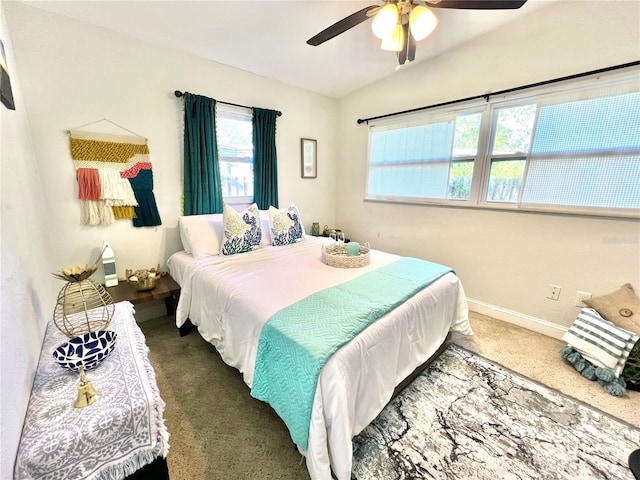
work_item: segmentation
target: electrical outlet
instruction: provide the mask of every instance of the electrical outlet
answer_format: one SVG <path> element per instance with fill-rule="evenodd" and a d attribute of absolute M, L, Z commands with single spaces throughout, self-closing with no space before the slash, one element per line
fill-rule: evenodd
<path fill-rule="evenodd" d="M 580 307 L 587 307 L 583 300 L 587 300 L 592 297 L 592 293 L 586 292 L 578 291 L 576 295 L 575 302 L 575 306 Z"/>
<path fill-rule="evenodd" d="M 560 286 L 550 284 L 549 287 L 548 293 L 546 298 L 557 301 L 559 298 L 561 290 Z"/>

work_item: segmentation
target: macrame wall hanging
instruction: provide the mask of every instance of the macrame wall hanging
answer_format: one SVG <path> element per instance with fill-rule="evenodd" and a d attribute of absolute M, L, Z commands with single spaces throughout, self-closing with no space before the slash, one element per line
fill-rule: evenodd
<path fill-rule="evenodd" d="M 81 222 L 85 225 L 107 225 L 122 219 L 131 219 L 135 227 L 162 225 L 153 192 L 153 178 L 148 146 L 145 138 L 107 119 L 103 119 L 67 131 L 70 141 L 70 150 L 76 173 L 78 184 L 78 196 L 81 206 Z M 109 141 L 99 140 L 103 135 L 75 131 L 98 122 L 107 122 L 132 134 L 137 137 L 127 141 Z"/>

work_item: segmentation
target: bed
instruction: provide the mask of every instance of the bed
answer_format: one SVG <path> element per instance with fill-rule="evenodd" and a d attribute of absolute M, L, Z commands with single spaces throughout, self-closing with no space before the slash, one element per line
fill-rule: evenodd
<path fill-rule="evenodd" d="M 307 449 L 300 449 L 312 479 L 350 478 L 352 455 L 351 439 L 374 419 L 390 399 L 397 386 L 438 351 L 451 331 L 472 334 L 468 319 L 467 301 L 460 280 L 452 271 L 443 275 L 373 323 L 334 353 L 319 372 L 312 404 Z M 267 237 L 256 249 L 236 255 L 204 254 L 191 244 L 200 241 L 202 231 L 192 227 L 190 236 L 184 233 L 181 224 L 181 234 L 185 250 L 172 255 L 167 262 L 171 276 L 181 285 L 181 293 L 176 312 L 176 327 L 182 327 L 188 320 L 196 326 L 201 336 L 218 350 L 225 363 L 239 370 L 249 389 L 253 384 L 260 335 L 265 322 L 277 312 L 318 292 L 339 285 L 400 260 L 399 256 L 371 249 L 370 264 L 361 268 L 335 268 L 325 265 L 321 258 L 321 247 L 333 240 L 308 236 L 302 233 L 297 242 L 282 246 L 273 246 Z M 221 228 L 210 221 L 216 216 L 208 216 L 209 228 L 219 237 Z M 268 217 L 261 212 L 263 231 L 268 228 Z M 325 315 L 338 315 L 328 309 Z"/>

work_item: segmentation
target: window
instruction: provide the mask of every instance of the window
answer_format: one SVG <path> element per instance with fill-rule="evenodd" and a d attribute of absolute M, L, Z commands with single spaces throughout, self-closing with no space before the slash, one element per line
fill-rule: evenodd
<path fill-rule="evenodd" d="M 372 129 L 370 139 L 370 151 L 368 191 L 380 198 L 420 198 L 443 199 L 447 196 L 448 182 L 454 126 L 452 117 L 433 117 L 417 122 Z"/>
<path fill-rule="evenodd" d="M 529 156 L 526 179 L 520 201 L 522 205 L 566 206 L 599 208 L 640 209 L 640 93 L 635 92 L 575 100 L 550 99 L 538 105 L 538 119 Z"/>
<path fill-rule="evenodd" d="M 640 77 L 636 74 L 623 74 L 534 90 L 463 107 L 456 106 L 457 110 L 443 108 L 371 125 L 369 136 L 369 162 L 366 199 L 387 201 L 442 204 L 636 217 L 640 216 Z"/>
<path fill-rule="evenodd" d="M 477 156 L 482 112 L 440 115 L 401 124 L 382 125 L 371 129 L 369 152 L 368 197 L 382 199 L 396 198 L 417 199 L 430 199 L 434 201 L 452 199 L 469 200 L 475 160 Z"/>
<path fill-rule="evenodd" d="M 216 115 L 216 135 L 218 147 L 219 163 L 223 197 L 226 202 L 232 204 L 245 204 L 253 202 L 254 175 L 253 162 L 252 113 L 250 109 L 218 103 Z"/>
<path fill-rule="evenodd" d="M 449 187 L 449 199 L 462 200 L 466 200 L 470 199 L 472 179 L 476 160 L 478 153 L 478 149 L 482 116 L 482 112 L 472 113 L 461 114 L 456 117 L 453 151 Z"/>
<path fill-rule="evenodd" d="M 490 158 L 489 179 L 487 183 L 486 200 L 492 202 L 517 202 L 524 173 L 525 165 L 535 118 L 536 108 L 535 103 L 526 105 L 510 106 L 495 109 L 492 116 L 494 121 L 493 138 Z"/>

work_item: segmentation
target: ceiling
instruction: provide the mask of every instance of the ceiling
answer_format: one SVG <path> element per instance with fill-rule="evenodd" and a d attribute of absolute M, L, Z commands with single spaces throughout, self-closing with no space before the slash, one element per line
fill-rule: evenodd
<path fill-rule="evenodd" d="M 379 49 L 379 40 L 372 34 L 369 20 L 317 47 L 308 46 L 305 41 L 337 21 L 367 6 L 381 4 L 380 0 L 353 1 L 349 0 L 325 0 L 319 1 L 291 0 L 163 1 L 74 0 L 45 1 L 20 0 L 26 4 L 106 28 L 154 44 L 178 50 L 330 97 L 340 98 L 362 87 L 395 73 L 396 62 L 395 53 Z M 529 13 L 544 4 L 546 0 L 529 0 L 521 9 L 496 11 L 433 9 L 440 23 L 429 37 L 418 43 L 415 64 L 426 60 L 518 17 Z"/>

